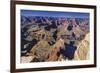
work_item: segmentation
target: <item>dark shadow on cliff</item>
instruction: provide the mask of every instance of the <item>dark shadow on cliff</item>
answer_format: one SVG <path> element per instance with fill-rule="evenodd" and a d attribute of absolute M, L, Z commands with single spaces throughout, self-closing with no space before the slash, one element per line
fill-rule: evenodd
<path fill-rule="evenodd" d="M 76 46 L 74 46 L 74 41 L 71 41 L 70 44 L 68 44 L 64 43 L 65 47 L 65 48 L 60 50 L 61 54 L 62 54 L 67 58 L 70 60 L 74 58 L 74 54 L 76 49 Z"/>

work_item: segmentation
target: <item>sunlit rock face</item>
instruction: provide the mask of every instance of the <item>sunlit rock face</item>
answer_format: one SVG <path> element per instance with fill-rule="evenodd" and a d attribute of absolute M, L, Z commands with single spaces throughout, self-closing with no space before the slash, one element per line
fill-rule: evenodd
<path fill-rule="evenodd" d="M 89 56 L 90 52 L 89 53 L 90 49 L 88 48 L 90 48 L 89 44 L 90 44 L 89 40 L 90 42 L 89 33 L 87 33 L 84 39 L 78 44 L 77 49 L 75 53 L 74 59 L 77 60 L 89 60 Z"/>
<path fill-rule="evenodd" d="M 89 36 L 90 38 L 89 31 L 89 19 L 83 18 L 75 18 L 57 17 L 48 17 L 36 16 L 24 17 L 23 15 L 21 22 L 21 62 L 23 63 L 36 62 L 40 62 L 57 61 L 62 61 L 79 60 L 89 60 L 90 56 L 90 51 L 89 47 L 90 43 Z"/>

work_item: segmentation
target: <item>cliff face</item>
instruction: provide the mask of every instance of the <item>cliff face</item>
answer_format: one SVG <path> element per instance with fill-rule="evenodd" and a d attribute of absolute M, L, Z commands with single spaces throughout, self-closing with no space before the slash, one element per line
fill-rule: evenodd
<path fill-rule="evenodd" d="M 52 61 L 71 60 L 85 60 L 89 59 L 89 23 L 89 19 L 81 18 L 70 18 L 50 17 L 34 16 L 32 17 L 27 17 L 27 21 L 25 18 L 21 18 L 24 20 L 21 23 L 22 27 L 21 25 L 21 61 L 22 63 L 35 62 L 43 62 Z M 30 19 L 30 23 L 29 21 Z"/>
<path fill-rule="evenodd" d="M 86 34 L 85 38 L 79 43 L 76 51 L 74 57 L 75 60 L 88 60 L 90 56 L 89 55 L 89 49 L 90 51 L 89 47 L 90 48 L 89 44 L 91 43 L 89 43 L 90 37 L 89 39 L 89 34 L 90 33 Z"/>

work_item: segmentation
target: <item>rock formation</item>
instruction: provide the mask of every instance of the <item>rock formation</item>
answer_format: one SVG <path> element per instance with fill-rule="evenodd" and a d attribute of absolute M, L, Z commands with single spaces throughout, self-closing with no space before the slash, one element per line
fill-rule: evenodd
<path fill-rule="evenodd" d="M 89 59 L 89 43 L 90 45 L 89 38 L 89 19 L 83 18 L 76 18 L 58 17 L 51 17 L 33 16 L 22 16 L 21 19 L 21 63 L 36 62 L 43 62 L 52 61 L 71 60 L 85 60 Z"/>
<path fill-rule="evenodd" d="M 90 47 L 89 46 L 90 42 L 89 44 L 90 39 L 89 36 L 90 38 L 89 34 L 90 33 L 86 34 L 85 38 L 79 43 L 76 51 L 74 57 L 75 60 L 88 60 L 89 58 L 89 52 L 90 48 L 89 50 Z"/>

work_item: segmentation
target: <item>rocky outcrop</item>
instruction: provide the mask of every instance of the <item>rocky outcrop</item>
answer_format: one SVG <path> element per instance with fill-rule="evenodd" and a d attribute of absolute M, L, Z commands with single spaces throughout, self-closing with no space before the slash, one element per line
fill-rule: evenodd
<path fill-rule="evenodd" d="M 58 60 L 60 56 L 60 49 L 59 48 L 56 48 L 52 49 L 52 50 L 48 56 L 48 60 L 46 61 L 58 61 Z"/>
<path fill-rule="evenodd" d="M 35 56 L 22 56 L 21 59 L 21 63 L 27 63 L 31 62 L 34 57 Z"/>
<path fill-rule="evenodd" d="M 63 55 L 61 53 L 61 49 L 64 48 L 64 40 L 60 38 L 60 40 L 59 38 L 53 46 L 53 49 L 51 51 L 48 56 L 48 60 L 46 61 L 58 61 L 63 59 Z"/>
<path fill-rule="evenodd" d="M 31 51 L 32 55 L 41 60 L 42 58 L 42 62 L 43 61 L 47 60 L 49 52 L 50 52 L 52 48 L 48 43 L 47 41 L 43 40 L 41 40 L 41 41 L 36 44 L 36 45 L 32 47 Z"/>
<path fill-rule="evenodd" d="M 89 36 L 90 38 L 89 34 L 90 33 L 86 34 L 85 38 L 79 43 L 76 51 L 74 57 L 75 60 L 88 60 L 89 58 L 89 52 L 90 48 L 89 50 L 90 46 L 89 48 L 90 41 L 89 43 L 90 39 Z"/>
<path fill-rule="evenodd" d="M 56 17 L 48 17 L 36 16 L 24 17 L 24 16 L 20 19 L 22 19 L 21 24 L 22 25 L 21 28 L 21 61 L 22 63 L 35 62 L 40 62 L 53 61 L 70 60 L 85 60 L 89 59 L 89 19 L 83 18 L 74 18 Z"/>

